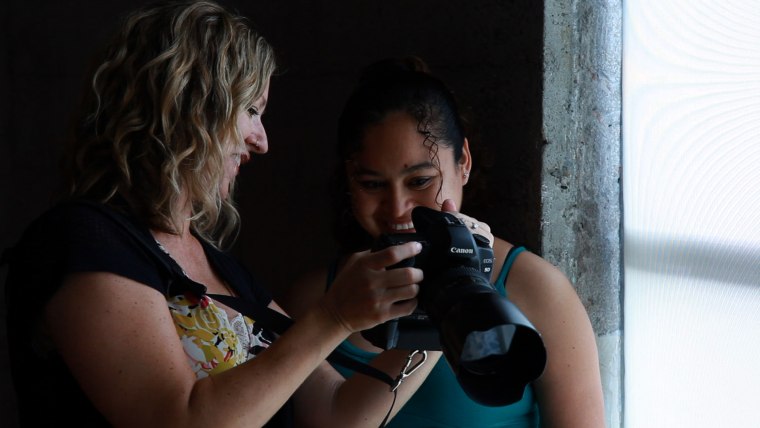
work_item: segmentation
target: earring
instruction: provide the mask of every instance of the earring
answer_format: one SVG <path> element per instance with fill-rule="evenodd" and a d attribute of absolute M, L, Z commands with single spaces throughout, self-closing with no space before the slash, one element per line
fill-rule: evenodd
<path fill-rule="evenodd" d="M 466 179 L 468 179 L 470 175 L 470 172 L 469 171 L 465 171 L 463 174 L 463 178 Z"/>

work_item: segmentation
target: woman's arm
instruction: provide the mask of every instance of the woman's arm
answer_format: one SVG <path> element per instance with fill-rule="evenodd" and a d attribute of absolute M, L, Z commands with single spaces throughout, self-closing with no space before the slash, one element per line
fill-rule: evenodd
<path fill-rule="evenodd" d="M 303 411 L 296 412 L 298 425 L 307 427 L 325 425 L 331 426 L 370 427 L 377 427 L 388 412 L 392 409 L 391 418 L 399 411 L 426 378 L 441 356 L 441 352 L 427 352 L 427 361 L 398 387 L 396 401 L 388 385 L 377 379 L 358 373 L 347 380 L 327 363 L 322 364 L 303 385 L 295 395 L 295 407 Z M 288 307 L 294 317 L 301 322 L 308 313 L 306 309 L 325 296 L 326 288 L 327 272 L 323 270 L 310 273 L 299 280 L 288 299 Z M 371 361 L 371 365 L 387 374 L 394 379 L 398 376 L 407 361 L 409 351 L 401 350 L 388 350 L 381 353 Z M 350 270 L 350 260 L 342 266 L 340 273 L 331 285 L 330 290 L 350 285 L 343 282 L 345 278 L 344 273 Z M 324 394 L 324 384 L 330 385 L 330 393 Z M 414 356 L 412 366 L 420 361 L 420 356 Z"/>
<path fill-rule="evenodd" d="M 158 291 L 131 280 L 110 273 L 86 273 L 70 275 L 46 307 L 45 324 L 57 348 L 87 395 L 112 424 L 118 426 L 261 426 L 272 416 L 316 368 L 324 364 L 325 357 L 350 333 L 411 312 L 416 304 L 414 300 L 422 272 L 412 268 L 387 270 L 383 269 L 420 251 L 412 243 L 375 253 L 363 253 L 355 256 L 351 272 L 352 291 L 339 287 L 340 292 L 329 295 L 307 313 L 266 350 L 248 362 L 225 372 L 198 380 L 192 371 L 176 331 L 164 297 Z M 309 390 L 327 396 L 333 393 L 332 386 L 314 377 L 318 382 L 309 381 Z"/>
<path fill-rule="evenodd" d="M 389 386 L 377 379 L 358 373 L 346 379 L 327 363 L 323 363 L 304 384 L 295 395 L 296 417 L 299 426 L 310 427 L 325 426 L 344 427 L 378 427 L 385 416 L 390 412 L 389 420 L 400 410 L 428 376 L 442 354 L 436 351 L 428 351 L 426 361 L 400 384 L 394 401 L 394 395 Z M 409 356 L 409 351 L 401 350 L 386 350 L 372 360 L 371 365 L 387 374 L 394 379 L 399 375 Z M 412 366 L 420 362 L 421 356 L 416 354 L 412 361 Z M 330 391 L 325 395 L 324 384 L 330 385 Z"/>
<path fill-rule="evenodd" d="M 535 254 L 525 252 L 518 256 L 508 278 L 507 287 L 509 298 L 520 308 L 541 334 L 547 350 L 547 364 L 543 375 L 534 383 L 540 410 L 543 427 L 591 428 L 604 426 L 604 408 L 597 351 L 594 332 L 585 309 L 568 279 L 555 267 Z"/>

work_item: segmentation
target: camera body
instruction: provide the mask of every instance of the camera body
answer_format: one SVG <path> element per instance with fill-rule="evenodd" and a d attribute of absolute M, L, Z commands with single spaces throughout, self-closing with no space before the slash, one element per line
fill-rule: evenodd
<path fill-rule="evenodd" d="M 394 245 L 415 241 L 420 242 L 422 249 L 418 255 L 400 262 L 389 268 L 414 267 L 423 270 L 425 277 L 421 284 L 418 299 L 418 308 L 410 315 L 392 320 L 369 330 L 362 331 L 362 335 L 374 345 L 384 349 L 411 349 L 442 350 L 438 332 L 428 314 L 435 309 L 435 300 L 441 290 L 439 286 L 452 285 L 438 280 L 440 274 L 449 275 L 456 273 L 470 277 L 483 278 L 476 283 L 491 290 L 494 288 L 489 283 L 493 267 L 493 251 L 488 240 L 481 235 L 473 235 L 459 218 L 449 214 L 418 206 L 413 212 L 413 220 L 418 233 L 383 234 L 375 241 L 372 250 L 376 251 Z"/>
<path fill-rule="evenodd" d="M 362 332 L 363 336 L 375 346 L 383 348 L 442 350 L 460 385 L 470 398 L 484 405 L 497 406 L 511 404 L 521 399 L 526 385 L 540 376 L 546 364 L 546 352 L 540 335 L 517 307 L 498 293 L 490 283 L 493 266 L 493 251 L 487 239 L 480 235 L 473 235 L 465 224 L 454 215 L 419 206 L 413 209 L 412 218 L 416 233 L 381 235 L 373 246 L 373 251 L 411 241 L 421 242 L 423 249 L 417 256 L 405 260 L 389 268 L 413 266 L 422 269 L 424 276 L 418 296 L 418 308 L 410 315 L 392 320 Z"/>

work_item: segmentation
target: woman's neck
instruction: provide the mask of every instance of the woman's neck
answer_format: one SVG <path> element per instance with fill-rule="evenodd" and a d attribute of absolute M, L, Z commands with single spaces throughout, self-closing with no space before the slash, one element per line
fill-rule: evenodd
<path fill-rule="evenodd" d="M 174 224 L 171 225 L 174 230 L 170 232 L 162 230 L 152 229 L 151 232 L 155 239 L 175 258 L 182 258 L 183 253 L 187 253 L 189 249 L 195 249 L 201 245 L 191 231 L 191 219 L 192 211 L 189 203 L 186 202 L 187 198 L 183 198 L 173 211 L 174 215 Z"/>

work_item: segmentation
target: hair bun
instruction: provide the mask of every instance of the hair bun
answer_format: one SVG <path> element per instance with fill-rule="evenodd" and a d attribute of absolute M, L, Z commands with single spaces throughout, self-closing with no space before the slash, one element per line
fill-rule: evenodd
<path fill-rule="evenodd" d="M 421 58 L 414 56 L 408 56 L 396 58 L 387 58 L 373 63 L 363 69 L 359 80 L 360 84 L 368 84 L 380 81 L 386 81 L 391 78 L 398 78 L 409 77 L 421 74 L 430 75 L 430 70 L 427 64 Z"/>

